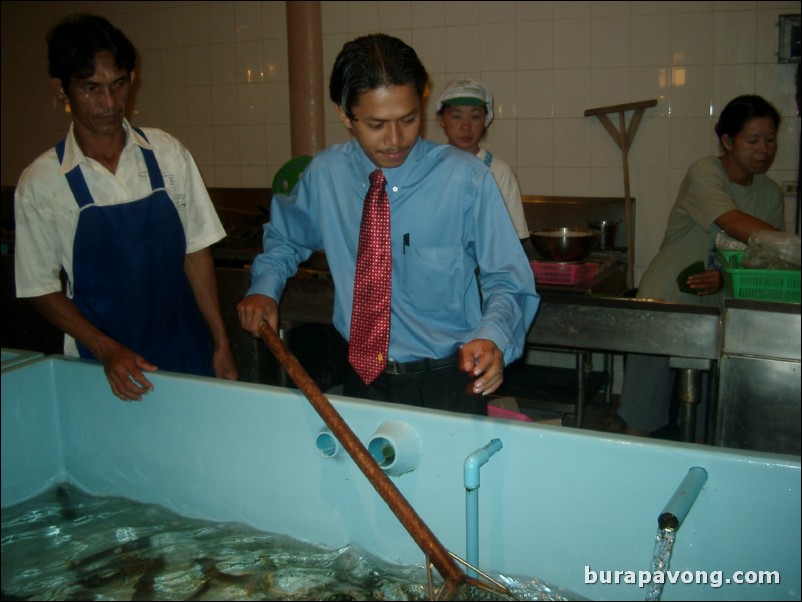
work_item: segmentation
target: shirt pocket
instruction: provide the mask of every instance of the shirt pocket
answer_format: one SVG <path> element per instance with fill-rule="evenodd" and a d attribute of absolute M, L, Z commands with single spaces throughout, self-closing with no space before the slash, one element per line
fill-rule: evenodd
<path fill-rule="evenodd" d="M 415 310 L 432 314 L 452 314 L 460 310 L 461 298 L 463 263 L 463 249 L 459 247 L 407 247 L 403 256 L 403 268 L 400 297 Z"/>

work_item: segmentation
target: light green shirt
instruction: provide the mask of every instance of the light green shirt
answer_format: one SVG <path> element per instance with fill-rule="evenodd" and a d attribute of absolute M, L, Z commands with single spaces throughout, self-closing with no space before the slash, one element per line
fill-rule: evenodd
<path fill-rule="evenodd" d="M 784 228 L 784 206 L 781 189 L 774 181 L 762 174 L 755 175 L 750 186 L 741 186 L 730 180 L 718 157 L 708 157 L 691 165 L 682 183 L 670 215 L 660 250 L 649 265 L 640 282 L 638 290 L 638 298 L 654 298 L 675 303 L 718 306 L 724 293 L 700 297 L 693 294 L 682 293 L 677 286 L 676 279 L 680 272 L 694 262 L 701 260 L 707 267 L 713 267 L 710 259 L 715 257 L 715 241 L 720 229 L 714 222 L 722 215 L 733 210 L 739 210 L 764 221 L 780 229 Z"/>

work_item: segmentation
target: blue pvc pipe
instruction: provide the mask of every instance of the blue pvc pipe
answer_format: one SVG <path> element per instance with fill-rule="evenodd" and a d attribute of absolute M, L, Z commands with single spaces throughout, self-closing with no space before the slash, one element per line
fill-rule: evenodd
<path fill-rule="evenodd" d="M 708 477 L 706 470 L 700 467 L 692 467 L 658 518 L 658 525 L 660 529 L 675 530 L 679 528 L 696 499 L 705 483 Z"/>
<path fill-rule="evenodd" d="M 466 457 L 464 465 L 464 485 L 466 489 L 466 560 L 470 565 L 478 567 L 478 490 L 480 483 L 480 469 L 490 458 L 494 454 L 502 448 L 502 442 L 498 439 L 492 439 L 487 445 L 473 452 Z M 468 572 L 470 576 L 475 577 L 479 576 L 469 568 Z"/>

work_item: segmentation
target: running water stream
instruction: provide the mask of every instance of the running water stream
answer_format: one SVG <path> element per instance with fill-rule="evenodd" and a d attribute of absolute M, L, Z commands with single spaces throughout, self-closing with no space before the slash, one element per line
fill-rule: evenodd
<path fill-rule="evenodd" d="M 652 580 L 649 585 L 646 598 L 647 601 L 656 601 L 660 600 L 665 579 L 665 575 L 669 568 L 670 561 L 676 534 L 675 529 L 665 528 L 658 528 L 650 570 L 652 576 Z M 658 573 L 662 575 L 659 578 Z"/>

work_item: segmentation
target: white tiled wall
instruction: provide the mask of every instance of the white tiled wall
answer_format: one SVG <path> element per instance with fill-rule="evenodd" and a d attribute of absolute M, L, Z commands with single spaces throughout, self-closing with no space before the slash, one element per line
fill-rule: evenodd
<path fill-rule="evenodd" d="M 382 31 L 401 37 L 417 49 L 430 74 L 434 99 L 447 81 L 463 74 L 483 80 L 495 93 L 497 118 L 490 129 L 485 145 L 514 166 L 525 194 L 624 196 L 621 152 L 596 119 L 583 117 L 586 109 L 652 99 L 659 105 L 647 110 L 629 154 L 631 189 L 637 200 L 636 279 L 657 250 L 680 181 L 691 161 L 718 151 L 712 126 L 724 103 L 739 93 L 760 93 L 782 112 L 781 150 L 770 175 L 778 181 L 795 180 L 799 156 L 800 128 L 794 98 L 795 65 L 776 63 L 778 14 L 799 13 L 799 2 L 358 2 L 322 2 L 324 70 L 328 70 L 343 43 L 361 34 Z M 48 92 L 44 36 L 57 18 L 80 9 L 105 15 L 128 34 L 142 55 L 133 122 L 168 129 L 191 149 L 209 186 L 268 187 L 275 172 L 290 156 L 286 18 L 282 2 L 2 2 L 2 185 L 14 185 L 23 167 L 62 136 L 69 122 Z M 348 136 L 330 107 L 326 122 L 327 145 L 344 141 Z M 429 97 L 425 135 L 439 142 L 445 140 L 434 118 L 434 100 Z M 789 198 L 788 228 L 794 230 L 793 199 Z"/>

